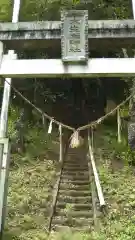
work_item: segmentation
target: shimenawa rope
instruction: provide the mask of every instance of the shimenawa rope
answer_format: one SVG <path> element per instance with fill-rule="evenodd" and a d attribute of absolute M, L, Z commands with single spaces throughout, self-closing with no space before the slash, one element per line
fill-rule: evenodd
<path fill-rule="evenodd" d="M 129 94 L 131 95 L 122 102 L 115 108 L 105 115 L 101 117 L 95 121 L 92 122 L 86 125 L 80 127 L 76 129 L 68 125 L 64 124 L 63 123 L 56 120 L 55 119 L 44 112 L 39 108 L 37 107 L 29 100 L 25 97 L 12 85 L 11 86 L 11 87 L 14 91 L 15 92 L 30 105 L 36 110 L 43 116 L 50 120 L 51 124 L 54 123 L 59 126 L 61 125 L 62 127 L 70 130 L 74 132 L 73 133 L 70 138 L 70 145 L 72 148 L 77 147 L 81 144 L 82 144 L 83 140 L 79 135 L 79 132 L 90 128 L 93 128 L 102 123 L 106 118 L 110 116 L 121 107 L 127 102 L 129 101 L 134 94 L 135 93 Z M 4 80 L 10 85 L 6 80 L 6 79 Z"/>

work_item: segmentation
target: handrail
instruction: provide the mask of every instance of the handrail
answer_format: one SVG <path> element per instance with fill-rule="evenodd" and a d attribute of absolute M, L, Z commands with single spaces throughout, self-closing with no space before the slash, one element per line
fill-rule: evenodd
<path fill-rule="evenodd" d="M 89 132 L 88 130 L 88 140 L 89 154 L 91 162 L 92 170 L 93 170 L 94 178 L 97 190 L 99 200 L 100 204 L 101 209 L 102 208 L 106 205 L 105 202 L 101 186 L 100 181 L 98 175 L 98 174 L 95 163 L 94 156 L 92 148 L 91 143 Z"/>
<path fill-rule="evenodd" d="M 53 202 L 52 201 L 51 211 L 49 219 L 48 228 L 48 232 L 52 231 L 51 230 L 52 221 L 56 205 L 58 194 L 61 178 L 63 168 L 64 158 L 66 154 L 67 150 L 67 144 L 65 144 L 65 148 L 63 145 L 64 145 L 63 143 L 62 132 L 62 128 L 61 125 L 59 129 L 60 133 L 60 139 L 59 137 L 60 143 L 59 158 L 59 166 L 60 168 L 58 173 L 58 177 L 56 183 L 54 187 Z M 63 148 L 63 146 L 64 147 L 64 151 Z"/>
<path fill-rule="evenodd" d="M 94 226 L 97 227 L 97 217 L 96 214 L 97 216 L 96 209 L 96 205 L 95 198 L 94 194 L 95 196 L 94 191 L 93 176 L 91 167 L 91 163 L 92 162 L 88 161 L 88 165 L 89 179 L 91 186 L 91 191 L 92 201 L 93 215 Z"/>
<path fill-rule="evenodd" d="M 59 141 L 60 145 L 58 146 L 60 146 L 59 153 L 59 161 L 60 163 L 63 162 L 63 145 L 62 132 L 62 125 L 60 125 L 59 128 Z"/>

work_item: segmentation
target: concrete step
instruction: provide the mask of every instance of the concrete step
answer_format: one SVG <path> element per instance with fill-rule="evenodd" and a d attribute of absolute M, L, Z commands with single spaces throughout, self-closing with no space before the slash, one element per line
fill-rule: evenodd
<path fill-rule="evenodd" d="M 71 209 L 76 210 L 91 210 L 92 208 L 92 203 L 84 203 L 86 204 L 78 203 L 74 204 L 70 203 Z M 67 202 L 66 204 L 63 200 L 63 202 L 59 202 L 56 204 L 56 208 L 59 209 L 65 209 L 67 206 Z"/>
<path fill-rule="evenodd" d="M 78 233 L 79 232 L 86 233 L 90 233 L 92 230 L 92 226 L 86 227 L 85 226 L 83 227 L 84 226 L 78 227 L 70 227 L 66 225 L 60 225 L 56 224 L 52 226 L 52 230 L 56 232 L 64 232 L 65 234 L 66 231 L 70 231 L 74 233 L 77 232 Z"/>
<path fill-rule="evenodd" d="M 68 166 L 64 165 L 63 170 L 64 171 L 68 171 L 72 172 L 77 171 L 88 171 L 88 166 L 87 165 L 85 166 L 78 166 L 80 167 L 72 166 Z"/>
<path fill-rule="evenodd" d="M 83 162 L 71 162 L 67 161 L 69 162 L 64 162 L 63 168 L 64 167 L 79 167 L 77 168 L 87 167 L 88 170 L 88 164 Z"/>
<path fill-rule="evenodd" d="M 55 215 L 56 216 L 62 216 L 72 218 L 90 218 L 90 220 L 93 216 L 93 212 L 92 210 L 90 211 L 91 210 L 87 211 L 89 210 L 84 211 L 86 210 L 81 210 L 75 211 L 71 209 L 67 210 L 69 209 L 64 209 L 64 210 L 62 209 L 60 210 L 56 208 Z"/>
<path fill-rule="evenodd" d="M 89 177 L 89 172 L 85 170 L 86 171 L 68 171 L 64 169 L 63 168 L 63 173 L 61 173 L 65 175 L 76 176 L 84 176 L 84 175 Z"/>
<path fill-rule="evenodd" d="M 66 190 L 67 192 L 70 188 L 70 190 L 74 190 L 79 191 L 77 190 L 82 190 L 86 191 L 87 190 L 91 191 L 91 185 L 90 184 L 80 185 L 78 183 L 78 185 L 70 183 L 66 182 L 68 183 L 60 183 L 60 189 L 62 190 Z"/>
<path fill-rule="evenodd" d="M 69 196 L 64 196 L 58 195 L 57 202 L 60 203 L 64 201 L 66 203 L 75 203 L 73 204 L 79 203 L 83 204 L 87 203 L 90 204 L 92 200 L 91 201 L 91 196 L 80 196 L 82 197 L 79 196 L 75 197 L 71 196 L 73 197 Z"/>
<path fill-rule="evenodd" d="M 83 227 L 81 226 L 85 227 L 84 226 L 88 227 L 92 225 L 93 223 L 93 219 L 79 218 L 75 219 L 77 218 L 68 218 L 61 216 L 63 217 L 54 217 L 53 222 L 52 220 L 52 225 L 62 225 L 60 226 L 66 225 L 70 227 Z"/>
<path fill-rule="evenodd" d="M 67 156 L 69 157 L 65 159 L 64 162 L 78 162 L 87 163 L 88 159 L 83 157 L 84 158 L 80 157 L 75 157 Z"/>
<path fill-rule="evenodd" d="M 61 184 L 73 184 L 71 185 L 78 186 L 79 185 L 80 186 L 81 185 L 82 186 L 90 184 L 89 180 L 73 180 L 65 179 L 61 179 Z"/>
<path fill-rule="evenodd" d="M 84 190 L 80 190 L 76 191 L 77 190 L 68 189 L 68 191 L 66 190 L 61 190 L 60 188 L 59 193 L 59 195 L 63 195 L 66 196 L 64 195 L 69 196 L 90 196 L 90 191 L 89 190 L 85 190 L 84 192 Z"/>
<path fill-rule="evenodd" d="M 62 179 L 73 180 L 71 181 L 75 180 L 79 180 L 77 181 L 82 180 L 89 181 L 89 179 L 88 175 L 84 175 L 74 176 L 66 174 L 62 174 L 61 179 L 64 180 Z"/>

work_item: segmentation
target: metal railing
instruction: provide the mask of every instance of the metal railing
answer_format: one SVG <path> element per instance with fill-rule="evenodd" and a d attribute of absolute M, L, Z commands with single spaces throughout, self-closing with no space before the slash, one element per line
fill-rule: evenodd
<path fill-rule="evenodd" d="M 100 205 L 101 208 L 104 208 L 106 204 L 105 203 L 105 202 L 102 189 L 99 178 L 96 166 L 94 157 L 93 148 L 90 137 L 90 134 L 88 130 L 88 143 L 89 153 L 88 151 L 89 158 L 93 173 L 94 177 L 94 179 L 96 187 L 97 192 Z"/>
<path fill-rule="evenodd" d="M 48 231 L 49 233 L 51 230 L 52 222 L 55 210 L 57 200 L 59 189 L 61 178 L 63 167 L 64 160 L 67 150 L 67 146 L 66 144 L 64 145 L 62 129 L 62 127 L 60 124 L 59 129 L 59 134 L 60 132 L 59 137 L 59 168 L 58 170 L 56 183 L 54 187 L 53 197 L 51 198 L 53 198 L 51 206 L 50 217 L 49 215 Z"/>

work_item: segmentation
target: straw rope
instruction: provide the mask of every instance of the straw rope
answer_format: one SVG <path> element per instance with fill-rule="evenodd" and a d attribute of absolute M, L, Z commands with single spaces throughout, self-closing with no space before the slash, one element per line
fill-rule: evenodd
<path fill-rule="evenodd" d="M 74 132 L 73 135 L 76 131 L 78 132 L 91 128 L 93 128 L 100 124 L 106 119 L 110 116 L 131 99 L 134 94 L 135 93 L 130 94 L 125 100 L 118 105 L 115 107 L 117 108 L 115 108 L 105 115 L 104 115 L 95 121 L 91 122 L 90 123 L 80 127 L 76 129 L 72 127 L 54 119 L 54 117 L 50 116 L 46 113 L 44 112 L 29 100 L 25 97 L 12 85 L 11 86 L 11 87 L 14 91 L 16 93 L 25 101 L 30 105 L 42 115 L 43 118 L 43 116 L 45 117 L 54 123 L 59 126 L 60 125 L 64 128 L 68 129 Z M 4 80 L 10 85 L 6 79 Z"/>

